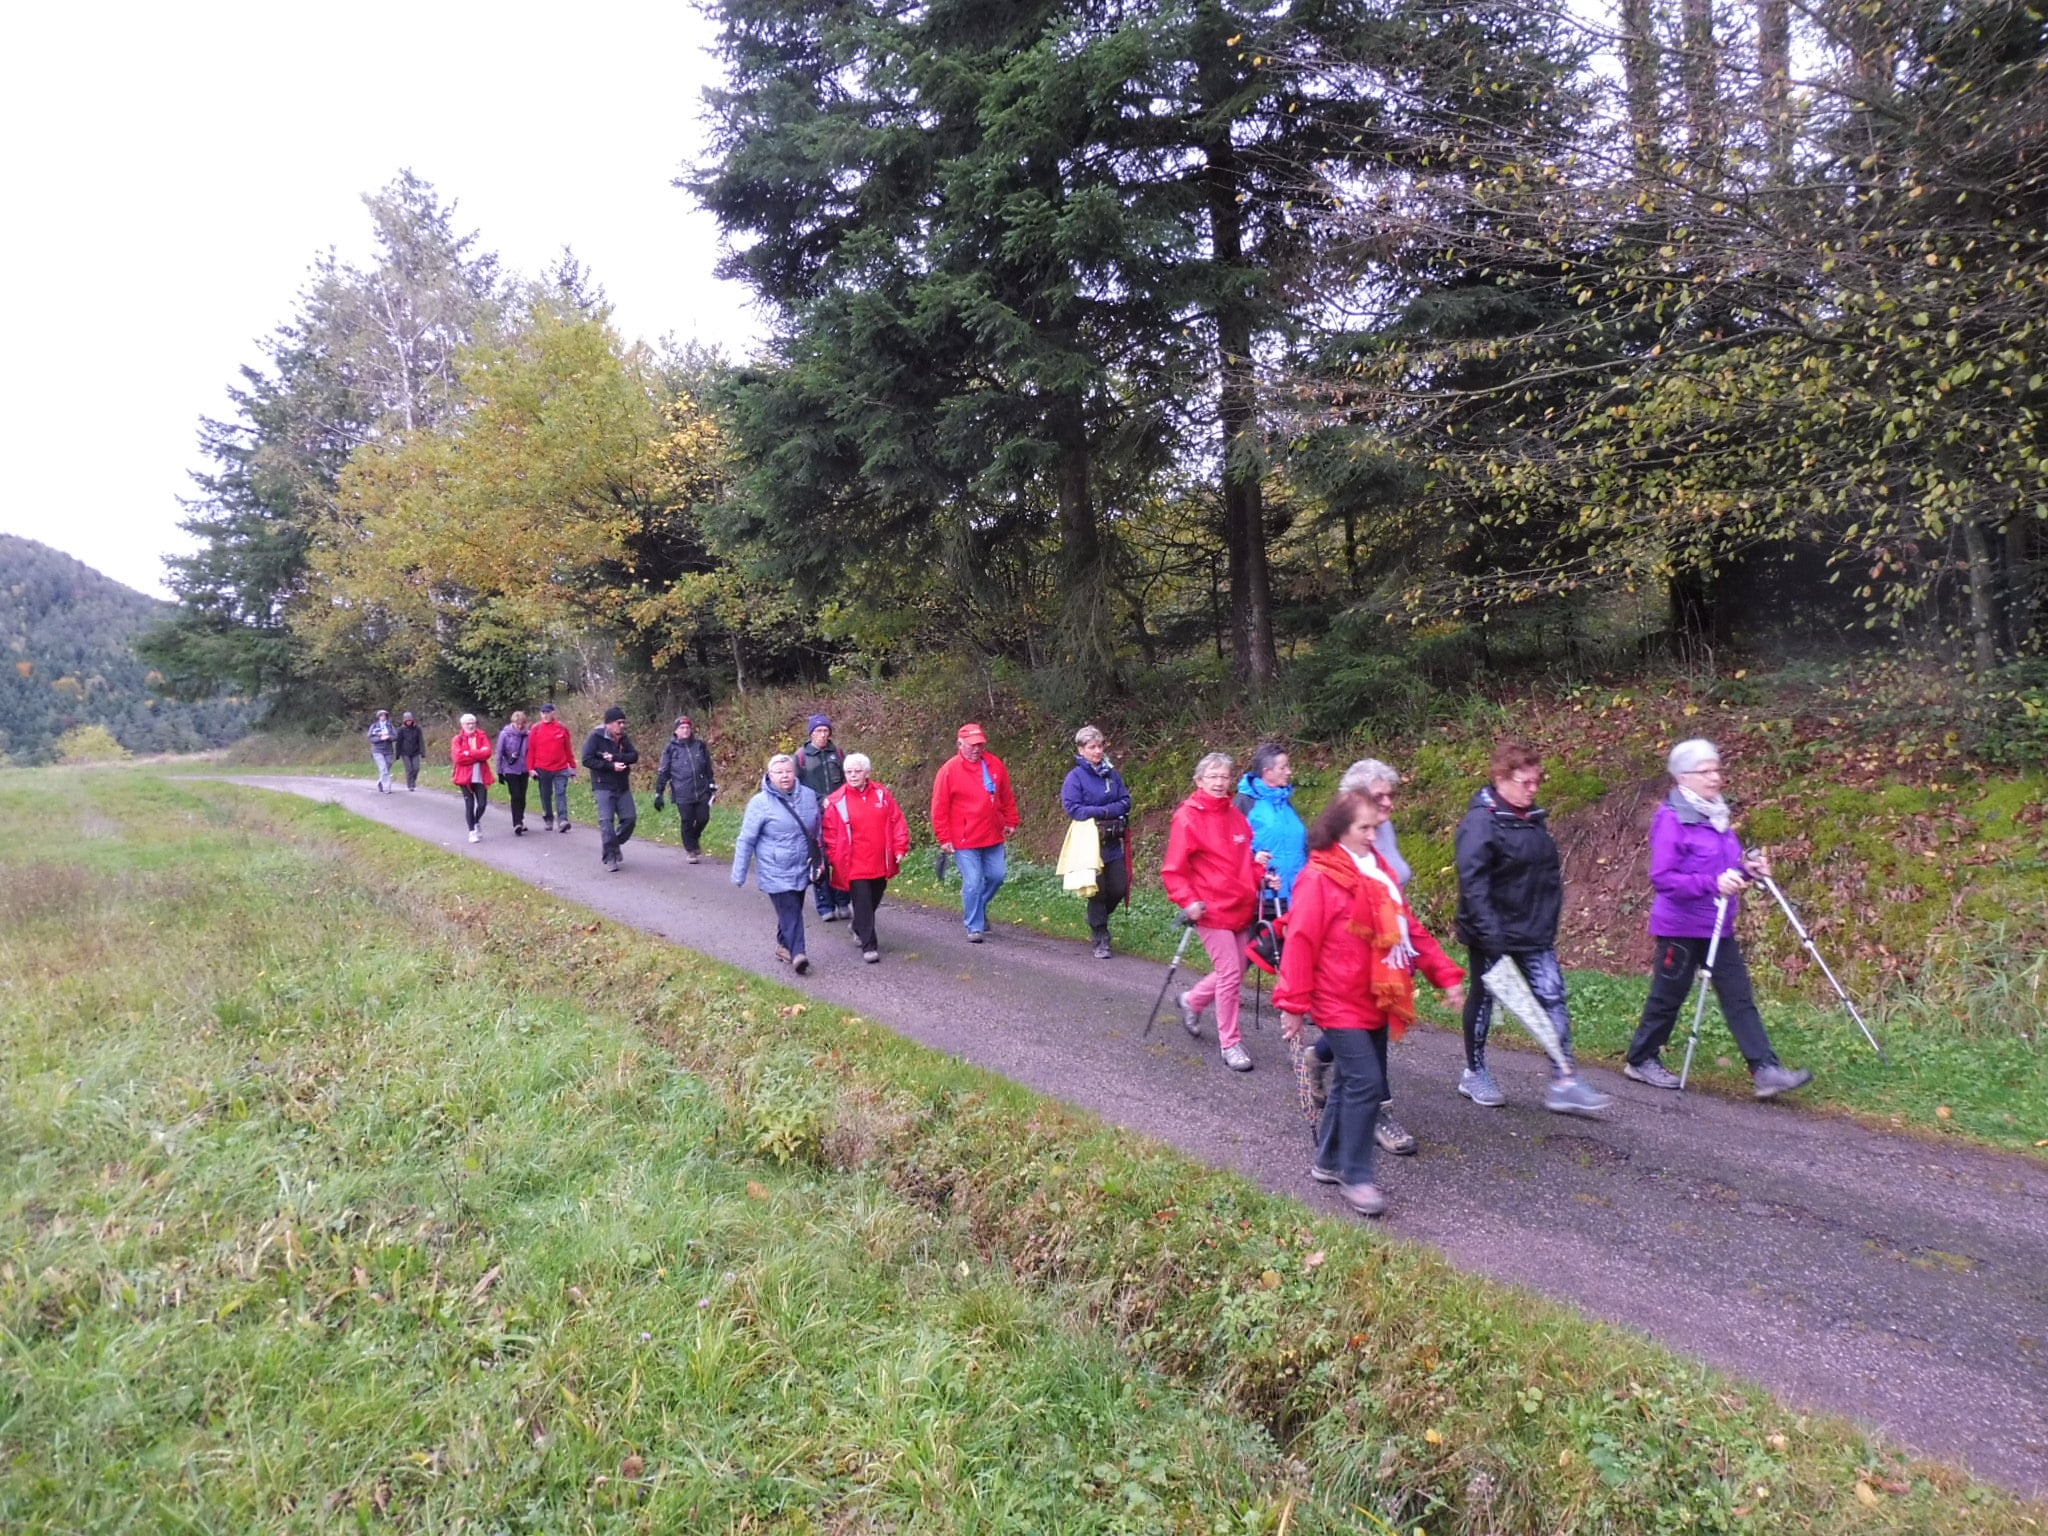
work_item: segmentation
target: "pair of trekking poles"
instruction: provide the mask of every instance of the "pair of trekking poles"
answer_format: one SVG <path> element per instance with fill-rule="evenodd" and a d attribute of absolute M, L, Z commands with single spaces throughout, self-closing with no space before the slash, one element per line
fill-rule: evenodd
<path fill-rule="evenodd" d="M 1793 930 L 1881 1061 L 1889 1065 L 1889 1058 L 1854 1003 L 1825 960 L 1794 907 L 1773 878 L 1765 873 L 1743 878 L 1760 881 L 1774 899 Z M 1709 988 L 1731 897 L 1726 893 L 1717 897 L 1714 927 L 1700 972 L 1696 1005 L 1678 1084 L 1682 1092 L 1686 1085 L 1698 1043 Z"/>

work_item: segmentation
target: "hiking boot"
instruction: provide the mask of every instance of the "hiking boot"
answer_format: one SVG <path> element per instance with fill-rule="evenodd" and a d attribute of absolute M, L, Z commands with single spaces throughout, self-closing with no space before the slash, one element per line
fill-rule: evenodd
<path fill-rule="evenodd" d="M 1112 956 L 1111 943 L 1107 934 L 1094 936 L 1092 947 L 1093 957 L 1099 960 L 1109 960 Z"/>
<path fill-rule="evenodd" d="M 468 841 L 471 843 L 476 843 L 480 841 L 480 834 L 477 830 L 471 829 L 468 834 Z"/>
<path fill-rule="evenodd" d="M 791 958 L 790 953 L 786 947 L 778 941 L 775 946 L 775 954 L 778 962 L 787 963 Z"/>
<path fill-rule="evenodd" d="M 1187 993 L 1182 993 L 1178 1000 L 1180 1019 L 1183 1028 L 1190 1036 L 1199 1038 L 1201 1030 L 1201 1010 L 1190 1006 Z"/>
<path fill-rule="evenodd" d="M 1611 1097 L 1597 1091 L 1576 1076 L 1553 1079 L 1546 1093 L 1545 1107 L 1554 1113 L 1594 1118 L 1611 1106 Z"/>
<path fill-rule="evenodd" d="M 1658 1089 L 1677 1090 L 1682 1086 L 1680 1078 L 1666 1068 L 1659 1058 L 1653 1057 L 1641 1063 L 1628 1063 L 1624 1066 L 1623 1075 L 1630 1080 Z"/>
<path fill-rule="evenodd" d="M 1323 1184 L 1338 1184 L 1342 1182 L 1340 1174 L 1319 1164 L 1312 1163 L 1309 1168 L 1308 1175 L 1313 1181 Z"/>
<path fill-rule="evenodd" d="M 1771 1063 L 1754 1069 L 1753 1080 L 1755 1097 L 1761 1100 L 1773 1098 L 1781 1094 L 1799 1089 L 1812 1081 L 1812 1072 L 1805 1069 L 1791 1069 L 1777 1063 Z"/>
<path fill-rule="evenodd" d="M 553 831 L 555 828 L 555 819 L 551 816 L 544 818 L 543 829 L 547 831 Z"/>
<path fill-rule="evenodd" d="M 810 963 L 806 954 L 798 953 L 792 957 L 791 964 L 793 971 L 799 975 L 807 974 L 810 968 Z"/>
<path fill-rule="evenodd" d="M 1474 1069 L 1467 1069 L 1462 1074 L 1458 1086 L 1458 1092 L 1476 1104 L 1485 1107 L 1498 1107 L 1505 1103 L 1505 1096 L 1485 1066 Z"/>
<path fill-rule="evenodd" d="M 1375 1126 L 1375 1139 L 1379 1147 L 1385 1152 L 1396 1155 L 1413 1155 L 1417 1149 L 1416 1138 L 1382 1107 Z"/>
<path fill-rule="evenodd" d="M 870 948 L 862 951 L 863 961 L 868 964 L 877 964 L 881 958 L 878 949 Z"/>
<path fill-rule="evenodd" d="M 1377 1217 L 1384 1213 L 1387 1205 L 1386 1197 L 1376 1184 L 1340 1184 L 1337 1192 L 1345 1204 L 1356 1214 L 1366 1217 Z"/>
<path fill-rule="evenodd" d="M 1252 1060 L 1241 1045 L 1234 1045 L 1224 1048 L 1221 1052 L 1223 1063 L 1233 1071 L 1246 1072 L 1253 1070 Z"/>
<path fill-rule="evenodd" d="M 525 835 L 527 828 L 522 824 L 515 824 L 513 831 L 515 836 L 521 836 Z"/>

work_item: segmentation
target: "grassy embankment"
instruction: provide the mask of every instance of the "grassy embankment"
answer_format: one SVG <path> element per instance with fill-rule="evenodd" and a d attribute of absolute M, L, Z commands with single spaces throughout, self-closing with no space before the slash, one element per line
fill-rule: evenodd
<path fill-rule="evenodd" d="M 1646 895 L 1641 830 L 1661 783 L 1662 753 L 1676 734 L 1711 734 L 1724 746 L 1751 840 L 1775 848 L 1785 886 L 1893 1056 L 1879 1063 L 1769 905 L 1751 898 L 1742 926 L 1781 1055 L 1819 1073 L 1801 1100 L 1930 1134 L 1960 1135 L 2031 1153 L 2048 1144 L 2048 779 L 1993 770 L 1965 758 L 1952 732 L 1955 703 L 1940 679 L 1880 669 L 1723 680 L 1700 688 L 1669 677 L 1464 698 L 1441 720 L 1377 742 L 1298 743 L 1300 804 L 1320 805 L 1345 762 L 1370 748 L 1409 774 L 1397 813 L 1421 911 L 1447 939 L 1456 896 L 1450 840 L 1495 736 L 1513 728 L 1546 753 L 1546 798 L 1569 852 L 1567 945 L 1581 1054 L 1617 1063 L 1634 1029 L 1644 993 Z M 845 742 L 871 752 L 909 805 L 920 846 L 893 890 L 897 898 L 948 906 L 958 897 L 935 882 L 917 807 L 957 718 L 985 716 L 1020 785 L 1028 823 L 995 917 L 1068 937 L 1085 936 L 1080 902 L 1063 892 L 1049 865 L 1060 827 L 1055 791 L 1069 761 L 1063 729 L 1010 697 L 993 705 L 911 683 L 889 691 L 759 694 L 722 710 L 712 726 L 727 791 L 715 811 L 706 846 L 726 854 L 765 753 L 793 745 L 807 711 L 829 707 Z M 1186 719 L 1161 700 L 1115 744 L 1140 808 L 1140 878 L 1132 907 L 1116 920 L 1119 946 L 1163 961 L 1174 943 L 1173 912 L 1153 876 L 1168 816 L 1197 752 L 1216 741 L 1239 746 L 1257 734 L 1249 722 Z M 1716 1018 L 1709 1018 L 1698 1070 L 1705 1086 L 1740 1093 L 1747 1081 Z M 252 744 L 246 755 L 280 761 L 336 760 L 367 774 L 362 750 L 298 740 Z M 642 795 L 642 836 L 675 843 L 675 817 L 655 818 Z M 590 799 L 579 782 L 571 811 L 588 820 Z M 659 728 L 639 737 L 651 759 Z"/>
<path fill-rule="evenodd" d="M 12 1531 L 380 1528 L 1041 1531 L 1521 1530 L 2009 1533 L 2048 1525 L 2048 1512 L 1877 1450 L 1840 1424 L 1798 1417 L 1654 1348 L 1178 1159 L 827 1008 L 607 924 L 462 860 L 432 856 L 341 811 L 137 773 L 0 779 L 10 837 L 0 889 L 0 1046 L 11 1066 L 0 1102 L 0 1336 L 7 1346 L 0 1430 L 0 1527 Z"/>

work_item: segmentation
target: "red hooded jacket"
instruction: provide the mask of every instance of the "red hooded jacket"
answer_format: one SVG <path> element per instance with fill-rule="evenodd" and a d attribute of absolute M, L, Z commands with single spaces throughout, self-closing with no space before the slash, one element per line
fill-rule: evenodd
<path fill-rule="evenodd" d="M 1215 796 L 1197 789 L 1175 810 L 1160 874 L 1168 895 L 1180 908 L 1201 901 L 1207 908 L 1199 926 L 1246 930 L 1254 921 L 1262 872 L 1253 857 L 1251 826 L 1229 796 Z"/>
<path fill-rule="evenodd" d="M 555 773 L 573 770 L 575 765 L 573 740 L 566 726 L 558 720 L 544 720 L 530 729 L 528 740 L 527 759 L 530 770 Z"/>
<path fill-rule="evenodd" d="M 824 801 L 820 834 L 831 865 L 831 882 L 838 890 L 848 890 L 852 881 L 895 877 L 910 846 L 910 833 L 905 813 L 887 787 L 871 779 L 861 791 L 844 784 Z"/>
<path fill-rule="evenodd" d="M 999 844 L 1019 826 L 1021 819 L 1008 772 L 998 756 L 985 750 L 980 764 L 971 764 L 956 753 L 935 774 L 932 787 L 931 822 L 938 843 L 958 848 L 984 848 Z M 984 778 L 984 766 L 995 788 L 992 796 Z"/>
<path fill-rule="evenodd" d="M 477 784 L 488 786 L 496 781 L 490 764 L 495 750 L 491 737 L 480 729 L 467 732 L 457 731 L 450 740 L 450 753 L 453 766 L 452 781 L 459 785 Z"/>
<path fill-rule="evenodd" d="M 1279 974 L 1274 989 L 1274 1005 L 1287 1014 L 1308 1015 L 1322 1029 L 1382 1029 L 1389 1021 L 1371 995 L 1367 941 L 1352 929 L 1353 898 L 1312 860 L 1297 882 L 1289 912 Z M 1418 953 L 1413 968 L 1441 989 L 1463 981 L 1465 972 L 1447 955 L 1410 908 L 1408 915 L 1409 942 Z"/>

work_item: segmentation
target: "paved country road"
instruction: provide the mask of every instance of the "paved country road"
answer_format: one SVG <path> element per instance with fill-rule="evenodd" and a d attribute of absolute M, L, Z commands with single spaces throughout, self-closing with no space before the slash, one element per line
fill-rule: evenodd
<path fill-rule="evenodd" d="M 1602 1122 L 1553 1117 L 1540 1108 L 1545 1063 L 1533 1053 L 1496 1053 L 1508 1107 L 1485 1111 L 1456 1096 L 1460 1043 L 1447 1031 L 1417 1030 L 1395 1048 L 1392 1073 L 1401 1117 L 1422 1143 L 1418 1157 L 1382 1160 L 1390 1233 L 1434 1246 L 1461 1267 L 1529 1288 L 1768 1387 L 1793 1405 L 1840 1413 L 2022 1493 L 2048 1497 L 2048 1166 L 2014 1156 L 1893 1136 L 1793 1107 L 1653 1091 L 1596 1069 L 1587 1075 L 1617 1103 Z M 772 910 L 757 890 L 735 890 L 722 860 L 689 866 L 674 847 L 630 843 L 623 872 L 603 872 L 593 829 L 513 838 L 503 804 L 492 805 L 481 844 L 466 844 L 458 800 L 444 791 L 379 796 L 368 781 L 276 776 L 233 781 L 334 803 L 638 928 L 780 981 L 1337 1215 L 1336 1200 L 1305 1177 L 1309 1150 L 1278 1030 L 1246 1033 L 1257 1071 L 1238 1076 L 1220 1066 L 1212 1033 L 1198 1046 L 1166 1015 L 1147 1042 L 1139 1034 L 1164 970 L 1129 957 L 1098 963 L 1082 945 L 1000 926 L 981 947 L 967 945 L 957 915 L 893 904 L 881 912 L 882 965 L 862 965 L 844 925 L 808 925 L 813 974 L 801 979 L 774 963 Z"/>

